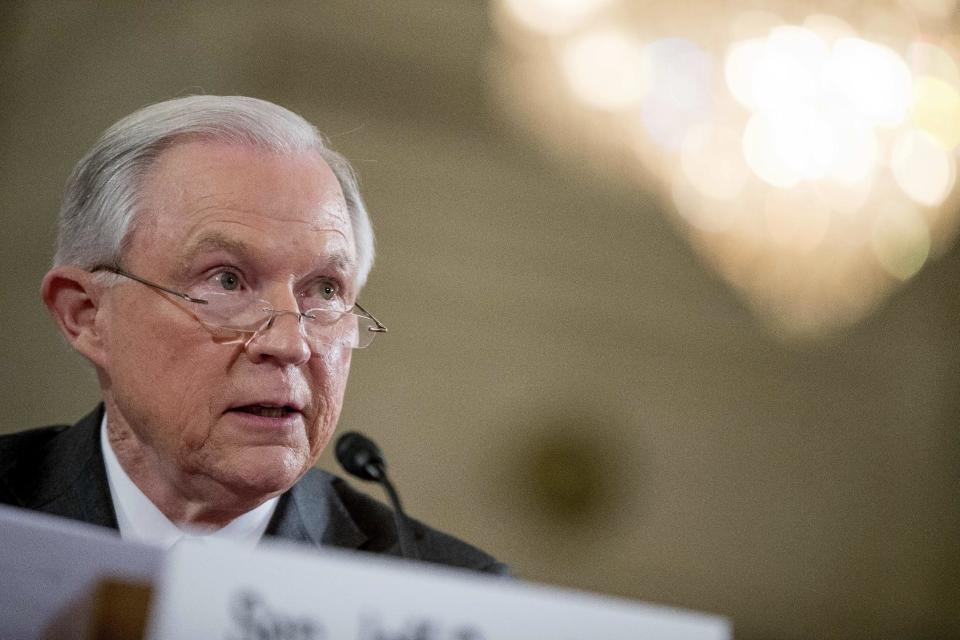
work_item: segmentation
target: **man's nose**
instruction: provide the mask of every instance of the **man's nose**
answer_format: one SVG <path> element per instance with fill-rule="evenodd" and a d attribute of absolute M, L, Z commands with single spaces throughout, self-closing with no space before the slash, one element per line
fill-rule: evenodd
<path fill-rule="evenodd" d="M 246 344 L 246 352 L 249 358 L 255 363 L 271 360 L 283 365 L 300 365 L 308 361 L 312 355 L 312 351 L 302 326 L 301 316 L 298 312 L 288 311 L 273 311 L 272 316 L 253 336 Z"/>

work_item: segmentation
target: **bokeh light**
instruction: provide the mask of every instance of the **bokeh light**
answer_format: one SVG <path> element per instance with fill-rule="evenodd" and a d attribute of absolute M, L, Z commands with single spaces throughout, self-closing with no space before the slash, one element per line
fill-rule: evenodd
<path fill-rule="evenodd" d="M 891 169 L 896 182 L 907 196 L 918 204 L 933 207 L 941 204 L 953 188 L 956 178 L 956 162 L 953 154 L 948 152 L 937 140 L 924 131 L 913 129 L 902 132 L 896 139 L 891 154 Z"/>
<path fill-rule="evenodd" d="M 742 205 L 735 199 L 719 199 L 708 196 L 704 191 L 694 186 L 683 173 L 676 173 L 673 177 L 671 188 L 672 199 L 677 211 L 684 220 L 693 227 L 710 234 L 717 234 L 728 230 L 736 224 L 743 214 Z"/>
<path fill-rule="evenodd" d="M 848 117 L 844 114 L 836 114 L 832 131 L 836 141 L 835 154 L 828 173 L 829 177 L 844 184 L 853 185 L 867 181 L 879 163 L 880 155 L 880 147 L 875 131 L 855 118 Z"/>
<path fill-rule="evenodd" d="M 906 63 L 892 50 L 887 47 L 857 38 L 841 38 L 833 46 L 830 64 L 826 70 L 828 90 L 835 91 L 844 97 L 860 116 L 879 126 L 893 127 L 905 120 L 912 98 L 912 77 Z"/>
<path fill-rule="evenodd" d="M 765 46 L 765 40 L 758 38 L 754 38 L 735 42 L 728 49 L 725 60 L 725 77 L 728 88 L 734 98 L 743 106 L 754 111 L 758 106 L 754 94 L 754 70 L 762 56 Z"/>
<path fill-rule="evenodd" d="M 565 73 L 573 91 L 583 102 L 593 107 L 610 110 L 621 110 L 639 103 L 644 94 L 647 82 L 642 43 L 630 34 L 619 29 L 608 28 L 589 32 L 568 42 L 563 53 L 563 64 Z"/>
<path fill-rule="evenodd" d="M 960 69 L 951 55 L 941 47 L 929 42 L 921 41 L 912 43 L 907 51 L 906 60 L 915 78 L 929 77 L 935 78 L 948 83 L 956 89 L 960 90 Z"/>
<path fill-rule="evenodd" d="M 791 108 L 799 104 L 815 104 L 821 89 L 821 79 L 829 52 L 825 43 L 811 31 L 799 27 L 785 26 L 776 28 L 766 40 L 759 58 L 754 64 L 752 76 L 752 95 L 757 109 L 770 112 Z"/>
<path fill-rule="evenodd" d="M 929 228 L 923 216 L 914 208 L 903 205 L 890 205 L 885 208 L 875 221 L 871 235 L 871 247 L 878 262 L 887 273 L 900 280 L 907 280 L 916 274 L 922 267 L 929 256 L 931 243 Z"/>
<path fill-rule="evenodd" d="M 749 177 L 749 172 L 740 150 L 740 139 L 738 133 L 731 128 L 712 125 L 699 125 L 688 131 L 681 148 L 681 164 L 684 175 L 693 187 L 708 197 L 720 200 L 729 200 L 737 197 L 742 191 Z"/>
<path fill-rule="evenodd" d="M 820 12 L 798 17 L 795 6 L 768 4 L 769 10 L 737 10 L 737 3 L 714 4 L 698 0 L 678 11 L 625 0 L 500 0 L 529 14 L 551 12 L 535 30 L 552 36 L 540 39 L 543 67 L 566 82 L 565 94 L 575 99 L 544 121 L 580 124 L 583 143 L 622 152 L 617 158 L 636 158 L 644 167 L 630 174 L 662 179 L 696 249 L 762 313 L 778 316 L 775 323 L 789 331 L 816 332 L 848 323 L 869 310 L 895 283 L 909 279 L 960 230 L 955 192 L 960 140 L 960 26 L 944 18 L 957 10 L 958 0 L 853 0 L 837 7 L 837 15 Z M 554 134 L 570 148 L 572 130 L 560 125 Z M 537 108 L 550 109 L 552 101 L 540 97 Z"/>
<path fill-rule="evenodd" d="M 814 180 L 824 177 L 836 162 L 839 133 L 827 119 L 810 106 L 800 104 L 792 107 L 785 107 L 771 114 L 772 133 L 779 158 L 797 175 L 803 180 Z"/>
<path fill-rule="evenodd" d="M 932 136 L 948 151 L 960 145 L 960 92 L 949 83 L 934 77 L 925 76 L 918 79 L 914 87 L 914 97 L 912 109 L 913 124 Z"/>
<path fill-rule="evenodd" d="M 644 68 L 651 70 L 649 90 L 641 107 L 643 123 L 648 133 L 655 142 L 667 150 L 678 152 L 689 129 L 712 119 L 714 103 L 714 62 L 711 56 L 691 41 L 679 38 L 669 38 L 651 42 L 644 50 Z"/>
<path fill-rule="evenodd" d="M 544 33 L 558 35 L 571 31 L 589 17 L 597 12 L 605 6 L 611 4 L 611 0 L 505 0 L 506 7 L 517 20 L 527 28 Z"/>
<path fill-rule="evenodd" d="M 817 182 L 812 185 L 821 199 L 835 216 L 843 221 L 853 220 L 863 211 L 873 194 L 874 182 L 869 178 L 863 180 L 848 182 L 843 182 L 835 180 L 826 180 Z"/>
<path fill-rule="evenodd" d="M 799 182 L 801 175 L 784 161 L 777 146 L 776 125 L 765 114 L 757 113 L 751 118 L 744 131 L 743 138 L 743 151 L 747 164 L 759 178 L 772 186 L 782 188 L 791 188 Z"/>

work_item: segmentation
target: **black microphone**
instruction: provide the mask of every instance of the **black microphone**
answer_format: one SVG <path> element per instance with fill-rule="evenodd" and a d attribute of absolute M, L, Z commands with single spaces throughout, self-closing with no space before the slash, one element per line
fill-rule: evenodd
<path fill-rule="evenodd" d="M 366 481 L 373 481 L 382 485 L 386 491 L 394 509 L 394 516 L 402 557 L 410 559 L 419 559 L 411 523 L 403 509 L 399 497 L 386 473 L 386 462 L 380 449 L 372 440 L 357 432 L 346 432 L 338 438 L 335 448 L 335 456 L 343 468 L 352 475 Z"/>

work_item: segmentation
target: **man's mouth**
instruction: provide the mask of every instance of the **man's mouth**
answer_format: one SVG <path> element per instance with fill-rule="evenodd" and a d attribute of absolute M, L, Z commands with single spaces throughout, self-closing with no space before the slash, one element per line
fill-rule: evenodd
<path fill-rule="evenodd" d="M 298 410 L 289 406 L 273 406 L 256 404 L 237 407 L 232 408 L 231 411 L 241 412 L 268 418 L 281 418 L 293 413 L 298 413 Z"/>

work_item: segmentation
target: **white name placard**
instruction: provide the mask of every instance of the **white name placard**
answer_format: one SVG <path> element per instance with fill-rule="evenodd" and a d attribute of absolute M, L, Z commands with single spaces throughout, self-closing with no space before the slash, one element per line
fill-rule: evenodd
<path fill-rule="evenodd" d="M 593 640 L 725 640 L 732 637 L 730 625 L 724 618 L 652 605 L 529 584 L 507 578 L 493 577 L 355 552 L 329 550 L 324 552 L 262 546 L 252 552 L 223 544 L 211 545 L 197 543 L 180 545 L 171 552 L 156 587 L 147 636 L 148 640 L 195 638 L 210 640 Z"/>
<path fill-rule="evenodd" d="M 86 638 L 89 610 L 82 605 L 88 605 L 98 581 L 107 578 L 149 584 L 162 567 L 163 553 L 160 549 L 122 541 L 116 531 L 0 504 L 0 639 L 37 640 L 44 638 Z"/>

